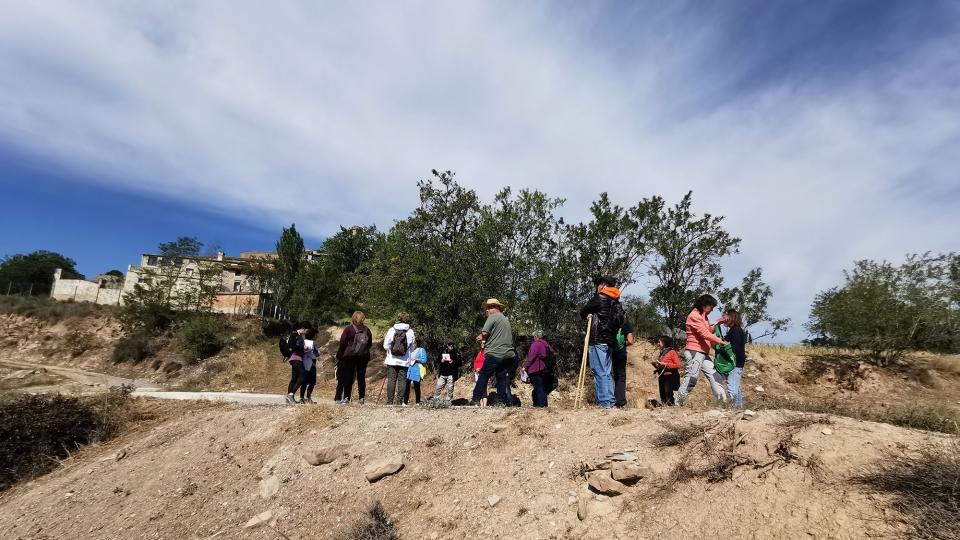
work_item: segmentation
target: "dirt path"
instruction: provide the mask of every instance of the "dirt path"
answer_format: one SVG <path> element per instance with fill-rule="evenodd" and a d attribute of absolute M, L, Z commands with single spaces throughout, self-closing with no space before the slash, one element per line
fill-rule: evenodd
<path fill-rule="evenodd" d="M 114 376 L 75 368 L 6 359 L 0 361 L 0 369 L 15 371 L 33 370 L 42 370 L 54 376 L 61 381 L 51 384 L 26 386 L 20 389 L 38 393 L 60 392 L 67 393 L 94 393 L 104 391 L 114 386 L 129 385 L 140 388 L 157 387 L 154 382 L 144 379 L 134 379 Z"/>

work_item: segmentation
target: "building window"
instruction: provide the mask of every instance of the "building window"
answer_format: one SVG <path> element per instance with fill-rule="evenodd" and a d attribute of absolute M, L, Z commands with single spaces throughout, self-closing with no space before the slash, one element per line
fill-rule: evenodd
<path fill-rule="evenodd" d="M 236 281 L 234 282 L 233 291 L 236 292 L 241 292 L 241 283 L 240 281 Z"/>
<path fill-rule="evenodd" d="M 234 275 L 237 276 L 241 276 L 241 270 L 237 269 L 238 270 L 234 270 Z"/>
<path fill-rule="evenodd" d="M 187 268 L 186 271 L 186 275 L 188 276 L 192 276 L 194 271 L 194 269 L 192 268 Z"/>
<path fill-rule="evenodd" d="M 148 256 L 146 265 L 151 266 L 156 266 L 158 262 L 158 257 L 154 255 Z"/>

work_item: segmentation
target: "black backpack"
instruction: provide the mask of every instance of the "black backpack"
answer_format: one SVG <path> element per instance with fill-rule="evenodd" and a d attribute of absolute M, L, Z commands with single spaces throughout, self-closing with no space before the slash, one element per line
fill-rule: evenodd
<path fill-rule="evenodd" d="M 390 350 L 390 354 L 395 357 L 402 357 L 406 355 L 408 350 L 407 337 L 407 330 L 402 331 L 395 329 L 393 340 Z"/>
<path fill-rule="evenodd" d="M 556 370 L 556 365 L 557 361 L 556 354 L 553 348 L 548 346 L 547 348 L 546 355 L 543 360 L 547 373 L 554 374 Z"/>
<path fill-rule="evenodd" d="M 280 336 L 278 344 L 280 352 L 284 359 L 290 358 L 292 351 L 289 346 L 287 338 L 281 337 Z"/>
<path fill-rule="evenodd" d="M 368 348 L 369 342 L 369 338 L 365 328 L 360 328 L 354 327 L 355 331 L 349 350 L 350 352 L 348 356 L 354 356 L 354 357 L 363 355 Z M 404 344 L 407 342 L 404 338 Z"/>
<path fill-rule="evenodd" d="M 606 329 L 611 336 L 616 336 L 617 332 L 623 327 L 626 320 L 626 316 L 621 303 L 617 300 L 611 299 L 610 311 L 608 320 L 606 322 Z"/>

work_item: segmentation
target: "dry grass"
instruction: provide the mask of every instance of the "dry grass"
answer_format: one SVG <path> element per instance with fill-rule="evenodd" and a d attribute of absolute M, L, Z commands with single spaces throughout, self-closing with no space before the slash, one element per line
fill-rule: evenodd
<path fill-rule="evenodd" d="M 115 316 L 118 310 L 115 306 L 108 306 L 95 304 L 88 302 L 57 301 L 47 297 L 34 297 L 0 296 L 0 313 L 14 314 L 38 319 L 46 322 L 55 323 L 70 319 L 91 316 Z"/>
<path fill-rule="evenodd" d="M 329 426 L 333 424 L 337 417 L 337 409 L 331 405 L 322 404 L 318 405 L 307 405 L 299 406 L 293 421 L 293 428 L 302 433 L 311 430 Z"/>
<path fill-rule="evenodd" d="M 766 409 L 783 409 L 848 417 L 856 419 L 890 424 L 909 428 L 940 432 L 956 435 L 960 435 L 960 411 L 944 405 L 937 406 L 920 404 L 880 406 L 866 407 L 824 400 L 804 400 L 768 395 L 764 395 L 757 402 L 757 408 Z"/>
<path fill-rule="evenodd" d="M 698 425 L 670 424 L 664 424 L 665 431 L 655 436 L 651 441 L 652 446 L 659 449 L 684 446 L 704 433 L 705 427 Z"/>
<path fill-rule="evenodd" d="M 621 415 L 613 418 L 609 421 L 610 426 L 614 427 L 618 427 L 622 426 L 627 425 L 633 422 L 635 420 L 631 416 L 627 415 Z"/>
<path fill-rule="evenodd" d="M 960 442 L 955 441 L 945 446 L 927 446 L 912 454 L 890 451 L 867 473 L 854 479 L 859 483 L 879 493 L 891 496 L 891 504 L 911 530 L 913 537 L 924 539 L 960 539 Z"/>
<path fill-rule="evenodd" d="M 436 435 L 426 440 L 424 446 L 429 448 L 436 447 L 442 445 L 444 441 L 442 437 L 438 435 Z"/>
<path fill-rule="evenodd" d="M 817 424 L 832 424 L 833 422 L 828 416 L 808 414 L 802 414 L 782 419 L 777 423 L 777 426 L 792 431 L 798 431 Z"/>
<path fill-rule="evenodd" d="M 931 369 L 945 375 L 956 376 L 960 376 L 960 355 L 924 355 L 921 360 Z"/>

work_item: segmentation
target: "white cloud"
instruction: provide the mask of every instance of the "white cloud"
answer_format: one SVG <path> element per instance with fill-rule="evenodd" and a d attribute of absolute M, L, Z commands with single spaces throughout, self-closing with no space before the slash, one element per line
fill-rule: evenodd
<path fill-rule="evenodd" d="M 703 69 L 703 56 L 725 36 L 677 9 L 649 14 L 626 46 L 613 37 L 602 43 L 601 12 L 555 13 L 548 4 L 470 2 L 406 3 L 208 3 L 6 2 L 0 10 L 0 141 L 79 170 L 105 184 L 182 199 L 227 213 L 279 225 L 296 219 L 299 228 L 320 236 L 343 224 L 375 222 L 382 227 L 405 214 L 417 199 L 413 184 L 433 167 L 457 170 L 459 180 L 489 195 L 503 185 L 539 188 L 568 199 L 566 214 L 581 218 L 598 191 L 608 190 L 624 205 L 656 193 L 673 200 L 693 188 L 698 209 L 728 216 L 728 227 L 745 242 L 728 270 L 733 281 L 749 267 L 762 265 L 776 292 L 773 309 L 796 320 L 788 340 L 803 337 L 799 327 L 815 292 L 839 281 L 841 268 L 862 257 L 899 259 L 904 252 L 955 249 L 960 195 L 952 161 L 960 150 L 960 98 L 956 90 L 960 52 L 949 42 L 928 41 L 899 65 L 829 85 L 804 85 L 801 74 L 757 88 L 745 96 L 717 95 L 747 70 L 732 57 L 729 65 Z M 694 109 L 706 97 L 713 106 Z"/>

